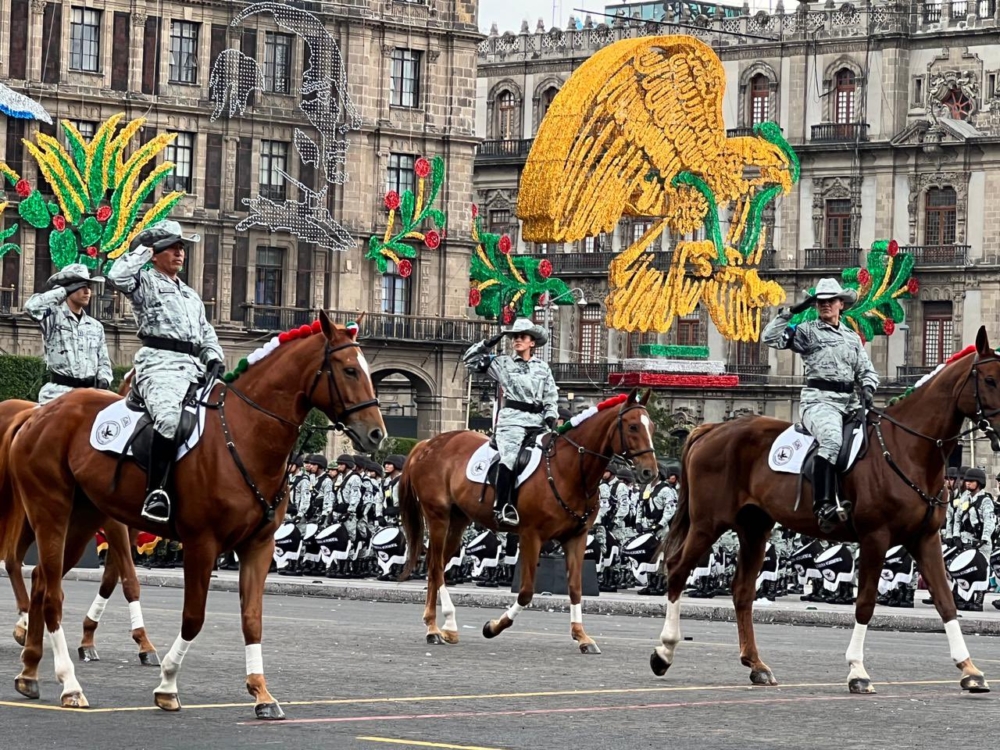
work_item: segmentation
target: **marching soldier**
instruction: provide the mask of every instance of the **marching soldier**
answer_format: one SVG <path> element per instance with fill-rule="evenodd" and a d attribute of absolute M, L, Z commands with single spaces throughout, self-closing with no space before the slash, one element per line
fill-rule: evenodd
<path fill-rule="evenodd" d="M 201 381 L 211 384 L 224 373 L 223 354 L 214 328 L 207 320 L 200 296 L 177 277 L 185 262 L 187 247 L 201 240 L 199 235 L 184 235 L 178 221 L 164 220 L 139 233 L 132 243 L 132 249 L 114 261 L 108 276 L 109 282 L 131 300 L 143 346 L 136 354 L 133 386 L 144 401 L 153 421 L 154 432 L 151 443 L 146 497 L 141 515 L 154 523 L 167 523 L 170 515 L 170 499 L 165 489 L 177 449 L 175 436 L 190 387 Z"/>
<path fill-rule="evenodd" d="M 47 279 L 50 290 L 30 296 L 25 305 L 25 312 L 41 324 L 44 343 L 44 358 L 48 372 L 49 382 L 43 385 L 39 393 L 38 403 L 42 405 L 74 388 L 91 387 L 108 390 L 112 379 L 112 368 L 108 353 L 103 325 L 85 312 L 92 295 L 92 284 L 104 281 L 103 277 L 91 277 L 87 265 L 71 264 Z"/>
<path fill-rule="evenodd" d="M 304 517 L 311 503 L 312 480 L 309 474 L 303 470 L 303 459 L 300 454 L 296 454 L 291 459 L 288 465 L 289 473 L 288 483 L 289 487 L 289 509 L 288 514 L 292 520 Z"/>
<path fill-rule="evenodd" d="M 314 520 L 322 527 L 328 523 L 334 507 L 333 481 L 327 474 L 327 461 L 324 455 L 318 454 L 311 454 L 306 459 L 306 467 L 312 477 L 310 509 L 306 521 Z"/>
<path fill-rule="evenodd" d="M 612 530 L 619 542 L 623 544 L 634 536 L 635 514 L 635 506 L 633 492 L 634 476 L 629 468 L 623 465 L 615 467 L 618 481 L 615 489 L 616 509 Z"/>
<path fill-rule="evenodd" d="M 342 454 L 337 459 L 338 471 L 345 476 L 336 502 L 336 511 L 341 515 L 351 543 L 355 543 L 357 536 L 357 511 L 362 499 L 363 489 L 361 479 L 357 472 L 355 459 L 347 454 Z"/>
<path fill-rule="evenodd" d="M 651 483 L 644 488 L 637 515 L 637 522 L 642 530 L 653 532 L 660 538 L 665 536 L 669 522 L 676 510 L 677 494 L 675 490 L 667 481 L 668 468 L 660 463 L 659 480 L 656 484 Z"/>
<path fill-rule="evenodd" d="M 405 457 L 398 454 L 387 455 L 383 466 L 385 474 L 382 484 L 382 494 L 383 498 L 381 515 L 386 523 L 396 524 L 399 516 L 399 509 L 396 504 L 394 494 L 394 488 L 400 479 Z"/>
<path fill-rule="evenodd" d="M 985 489 L 987 481 L 985 471 L 979 468 L 971 468 L 966 472 L 964 484 L 968 494 L 963 496 L 963 502 L 954 513 L 951 537 L 959 537 L 962 547 L 978 549 L 989 562 L 991 556 L 994 532 L 996 528 L 996 518 L 993 498 Z"/>

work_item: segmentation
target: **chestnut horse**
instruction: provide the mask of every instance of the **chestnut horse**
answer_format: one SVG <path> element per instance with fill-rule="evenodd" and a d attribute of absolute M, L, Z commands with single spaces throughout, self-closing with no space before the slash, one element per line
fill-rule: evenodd
<path fill-rule="evenodd" d="M 973 665 L 960 628 L 944 564 L 939 531 L 944 520 L 948 498 L 944 488 L 944 463 L 960 438 L 980 428 L 989 436 L 994 451 L 1000 451 L 1000 440 L 995 430 L 1000 409 L 1000 360 L 989 345 L 985 328 L 980 328 L 975 346 L 953 358 L 940 372 L 896 404 L 868 414 L 869 450 L 842 480 L 844 495 L 855 503 L 851 519 L 829 534 L 822 534 L 811 510 L 811 487 L 803 484 L 801 504 L 796 508 L 797 475 L 774 473 L 767 464 L 772 443 L 789 423 L 765 417 L 752 417 L 698 427 L 687 439 L 682 459 L 684 477 L 677 510 L 664 545 L 668 592 L 665 623 L 650 664 L 655 674 L 663 675 L 671 665 L 680 637 L 680 597 L 692 568 L 726 529 L 734 529 L 739 537 L 738 561 L 733 590 L 742 664 L 749 669 L 752 684 L 777 685 L 771 669 L 760 659 L 753 631 L 752 607 L 755 597 L 755 581 L 764 560 L 766 541 L 775 522 L 811 537 L 860 543 L 855 629 L 845 656 L 849 665 L 848 686 L 851 693 L 874 693 L 864 662 L 864 639 L 875 607 L 878 581 L 887 550 L 901 543 L 913 557 L 927 583 L 947 635 L 952 659 L 962 672 L 961 688 L 973 692 L 989 692 L 983 673 Z M 961 432 L 964 419 L 971 419 L 976 427 Z"/>
<path fill-rule="evenodd" d="M 274 531 L 283 520 L 287 504 L 286 481 L 287 460 L 310 408 L 321 409 L 364 453 L 378 448 L 386 432 L 365 359 L 354 337 L 322 313 L 317 324 L 288 338 L 230 384 L 212 385 L 205 428 L 198 446 L 176 464 L 173 480 L 174 515 L 169 525 L 151 523 L 140 516 L 145 484 L 143 472 L 131 462 L 124 464 L 117 487 L 111 484 L 118 458 L 90 448 L 90 428 L 99 411 L 116 397 L 89 388 L 71 392 L 31 414 L 15 433 L 10 451 L 10 470 L 15 493 L 21 499 L 37 537 L 40 562 L 33 580 L 27 643 L 22 653 L 23 670 L 14 683 L 18 692 L 37 699 L 43 624 L 52 645 L 63 707 L 88 706 L 70 659 L 61 625 L 63 559 L 75 562 L 97 529 L 109 516 L 128 526 L 184 543 L 184 602 L 180 634 L 161 663 L 161 683 L 154 691 L 155 705 L 167 711 L 181 709 L 176 680 L 184 657 L 203 625 L 208 588 L 215 560 L 221 552 L 235 550 L 240 556 L 240 602 L 247 663 L 246 687 L 255 700 L 255 715 L 261 719 L 282 719 L 285 715 L 266 687 L 261 652 L 263 586 L 272 559 Z M 0 554 L 6 554 L 18 534 L 9 532 L 0 543 Z M 118 555 L 126 571 L 132 568 L 131 555 Z"/>
<path fill-rule="evenodd" d="M 637 478 L 645 484 L 658 472 L 652 441 L 653 425 L 645 407 L 650 392 L 640 398 L 636 388 L 630 394 L 617 396 L 601 404 L 594 413 L 574 427 L 570 422 L 545 441 L 542 464 L 518 489 L 521 578 L 517 601 L 500 619 L 487 622 L 482 630 L 485 638 L 493 638 L 513 625 L 515 616 L 532 601 L 536 569 L 542 545 L 549 540 L 558 540 L 564 549 L 570 602 L 571 635 L 585 654 L 600 654 L 600 649 L 584 630 L 582 620 L 582 571 L 587 535 L 595 520 L 599 502 L 597 485 L 614 454 L 637 462 Z M 487 439 L 480 433 L 456 430 L 419 443 L 408 456 L 398 487 L 402 524 L 407 540 L 408 560 L 402 577 L 409 575 L 422 550 L 424 521 L 428 527 L 429 540 L 426 606 L 423 619 L 427 627 L 426 639 L 428 644 L 457 643 L 459 638 L 455 609 L 444 581 L 444 563 L 458 552 L 464 531 L 471 522 L 497 530 L 492 501 L 481 501 L 483 486 L 466 479 L 466 467 L 472 455 Z M 437 626 L 437 600 L 439 591 L 445 621 L 443 631 Z"/>

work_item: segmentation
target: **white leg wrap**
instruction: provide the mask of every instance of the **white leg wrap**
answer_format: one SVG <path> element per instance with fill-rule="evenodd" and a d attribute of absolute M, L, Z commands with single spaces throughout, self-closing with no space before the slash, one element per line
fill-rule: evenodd
<path fill-rule="evenodd" d="M 660 635 L 661 645 L 655 649 L 667 664 L 672 664 L 676 645 L 681 641 L 680 618 L 680 602 L 672 602 L 668 600 L 666 606 L 666 612 L 664 626 Z"/>
<path fill-rule="evenodd" d="M 439 590 L 440 594 L 440 601 L 443 615 L 445 619 L 443 629 L 447 631 L 457 631 L 456 608 L 451 599 L 450 594 L 445 586 L 441 586 Z"/>
<path fill-rule="evenodd" d="M 193 642 L 183 639 L 179 634 L 161 664 L 161 682 L 154 692 L 158 693 L 177 694 L 177 678 L 183 659 Z"/>
<path fill-rule="evenodd" d="M 515 601 L 507 611 L 506 616 L 513 622 L 517 616 L 525 608 Z"/>
<path fill-rule="evenodd" d="M 142 615 L 141 606 L 139 601 L 135 601 L 128 604 L 132 630 L 144 628 L 144 623 Z"/>
<path fill-rule="evenodd" d="M 28 627 L 29 617 L 28 612 L 20 612 L 17 624 L 17 627 L 25 628 L 25 631 Z"/>
<path fill-rule="evenodd" d="M 93 601 L 87 614 L 88 618 L 96 623 L 99 623 L 105 609 L 109 600 L 98 594 Z"/>
<path fill-rule="evenodd" d="M 570 607 L 570 618 L 571 624 L 582 624 L 583 621 L 582 616 L 582 603 L 572 604 L 571 602 Z"/>
<path fill-rule="evenodd" d="M 967 648 L 964 637 L 961 631 L 960 625 L 956 619 L 944 624 L 944 628 L 948 639 L 951 657 L 956 664 L 960 663 L 970 658 L 970 654 Z"/>
<path fill-rule="evenodd" d="M 846 658 L 850 666 L 849 681 L 855 679 L 870 679 L 863 663 L 864 657 L 864 643 L 868 626 L 856 623 L 849 646 L 846 653 Z"/>
<path fill-rule="evenodd" d="M 263 662 L 261 644 L 249 644 L 245 646 L 246 654 L 246 667 L 247 675 L 258 674 L 263 675 Z"/>
<path fill-rule="evenodd" d="M 57 678 L 63 687 L 61 695 L 77 692 L 82 692 L 82 688 L 76 678 L 73 662 L 70 656 L 64 631 L 61 627 L 56 630 L 47 634 L 51 646 L 53 650 L 55 670 Z"/>

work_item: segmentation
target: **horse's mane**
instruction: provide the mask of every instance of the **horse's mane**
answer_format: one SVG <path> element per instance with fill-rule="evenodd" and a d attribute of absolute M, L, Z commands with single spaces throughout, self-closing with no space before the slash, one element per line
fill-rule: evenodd
<path fill-rule="evenodd" d="M 626 402 L 629 398 L 629 394 L 619 394 L 597 404 L 574 416 L 557 429 L 558 434 L 563 434 L 576 427 L 600 412 L 620 405 Z"/>
<path fill-rule="evenodd" d="M 225 382 L 230 383 L 236 380 L 250 367 L 268 356 L 284 344 L 318 334 L 322 334 L 322 322 L 318 319 L 311 323 L 296 327 L 275 336 L 246 357 L 240 359 L 233 371 L 226 373 L 222 378 Z M 335 329 L 346 331 L 351 337 L 356 337 L 359 328 L 358 323 L 351 321 L 344 325 L 332 324 Z"/>
<path fill-rule="evenodd" d="M 902 394 L 890 400 L 888 406 L 893 406 L 910 395 L 918 388 L 924 385 L 949 366 L 963 358 L 976 352 L 976 345 L 970 345 L 948 357 L 945 362 L 938 365 L 929 373 L 923 376 L 913 385 L 906 388 Z"/>

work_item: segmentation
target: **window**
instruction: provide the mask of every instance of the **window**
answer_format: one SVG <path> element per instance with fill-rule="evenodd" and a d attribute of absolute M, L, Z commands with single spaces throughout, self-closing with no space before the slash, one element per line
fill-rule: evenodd
<path fill-rule="evenodd" d="M 952 354 L 954 331 L 953 315 L 951 302 L 932 301 L 923 303 L 924 323 L 924 366 L 932 367 L 942 363 Z"/>
<path fill-rule="evenodd" d="M 856 80 L 853 72 L 846 68 L 840 70 L 836 75 L 835 82 L 834 119 L 836 124 L 849 124 L 854 123 L 855 113 Z"/>
<path fill-rule="evenodd" d="M 700 313 L 697 310 L 686 316 L 678 318 L 677 325 L 677 344 L 681 346 L 698 346 L 703 344 L 703 327 Z"/>
<path fill-rule="evenodd" d="M 254 300 L 256 305 L 271 306 L 282 306 L 282 273 L 284 258 L 284 249 L 279 247 L 258 246 L 256 252 L 256 272 L 255 295 Z"/>
<path fill-rule="evenodd" d="M 261 140 L 261 148 L 259 170 L 259 194 L 272 200 L 281 201 L 286 200 L 286 184 L 285 177 L 287 158 L 287 143 L 279 141 Z"/>
<path fill-rule="evenodd" d="M 960 91 L 954 90 L 950 90 L 941 103 L 948 109 L 952 119 L 959 120 L 967 120 L 972 113 L 973 105 L 971 100 Z"/>
<path fill-rule="evenodd" d="M 534 356 L 542 361 L 549 362 L 551 358 L 552 338 L 553 340 L 551 325 L 546 327 L 546 319 L 545 306 L 541 307 L 536 307 L 531 319 L 533 323 L 545 329 L 548 336 L 548 341 L 544 347 L 540 347 L 536 346 L 533 353 Z"/>
<path fill-rule="evenodd" d="M 957 200 L 955 190 L 950 187 L 936 188 L 929 188 L 925 194 L 925 211 L 924 244 L 932 246 L 948 245 L 956 243 L 957 210 L 956 206 Z"/>
<path fill-rule="evenodd" d="M 594 364 L 600 363 L 603 358 L 601 348 L 601 334 L 603 327 L 603 318 L 600 305 L 594 304 L 580 308 L 581 314 L 579 348 L 579 363 Z"/>
<path fill-rule="evenodd" d="M 271 92 L 282 94 L 290 94 L 290 77 L 292 44 L 293 36 L 267 31 L 265 39 L 265 59 L 264 64 L 265 82 L 265 90 Z"/>
<path fill-rule="evenodd" d="M 489 217 L 488 232 L 495 234 L 504 234 L 509 231 L 511 220 L 511 211 L 508 209 L 501 209 L 497 210 L 490 210 Z"/>
<path fill-rule="evenodd" d="M 419 51 L 404 49 L 394 49 L 392 57 L 391 96 L 391 102 L 392 106 L 411 107 L 417 107 L 419 102 L 419 68 L 421 55 Z"/>
<path fill-rule="evenodd" d="M 628 333 L 626 352 L 626 358 L 636 358 L 640 357 L 640 346 L 647 344 L 657 344 L 658 337 L 656 333 Z"/>
<path fill-rule="evenodd" d="M 414 159 L 413 155 L 390 154 L 387 172 L 387 191 L 394 190 L 400 195 L 407 190 L 413 191 L 415 187 Z"/>
<path fill-rule="evenodd" d="M 757 74 L 750 80 L 750 113 L 751 117 L 750 126 L 762 123 L 770 119 L 769 105 L 770 93 L 770 83 L 766 76 L 762 74 Z"/>
<path fill-rule="evenodd" d="M 192 177 L 195 136 L 191 133 L 179 132 L 173 141 L 168 144 L 165 150 L 165 160 L 174 163 L 173 172 L 164 179 L 164 187 L 168 190 L 178 190 L 191 193 L 192 187 Z"/>
<path fill-rule="evenodd" d="M 71 122 L 83 138 L 89 141 L 96 135 L 97 127 L 97 123 L 89 121 L 73 120 Z"/>
<path fill-rule="evenodd" d="M 826 200 L 826 219 L 825 248 L 849 248 L 851 241 L 851 201 L 847 199 Z"/>
<path fill-rule="evenodd" d="M 70 66 L 71 70 L 90 72 L 98 72 L 100 68 L 100 33 L 101 11 L 84 8 L 73 7 L 71 19 L 71 35 Z"/>
<path fill-rule="evenodd" d="M 399 275 L 395 262 L 387 261 L 387 271 L 382 275 L 382 313 L 405 315 L 409 313 L 409 278 Z"/>
<path fill-rule="evenodd" d="M 597 243 L 597 238 L 593 237 L 586 237 L 582 242 L 581 250 L 585 253 L 592 253 L 596 251 Z"/>
<path fill-rule="evenodd" d="M 183 21 L 171 21 L 169 77 L 171 82 L 193 84 L 197 83 L 197 65 L 199 24 Z"/>
<path fill-rule="evenodd" d="M 741 342 L 735 342 L 734 358 L 736 366 L 758 366 L 762 364 L 762 352 L 761 345 L 757 342 Z"/>
<path fill-rule="evenodd" d="M 652 222 L 648 221 L 634 221 L 632 224 L 632 244 L 638 242 L 649 229 L 652 225 Z"/>
<path fill-rule="evenodd" d="M 503 91 L 497 98 L 498 126 L 495 134 L 498 139 L 505 140 L 509 140 L 514 137 L 515 129 L 515 121 L 517 110 L 516 100 L 514 94 L 509 91 Z"/>
<path fill-rule="evenodd" d="M 558 88 L 552 87 L 545 90 L 540 97 L 539 107 L 540 111 L 539 122 L 544 118 L 558 93 Z"/>
<path fill-rule="evenodd" d="M 917 105 L 923 104 L 923 78 L 918 77 L 914 79 L 914 84 L 913 103 Z"/>

